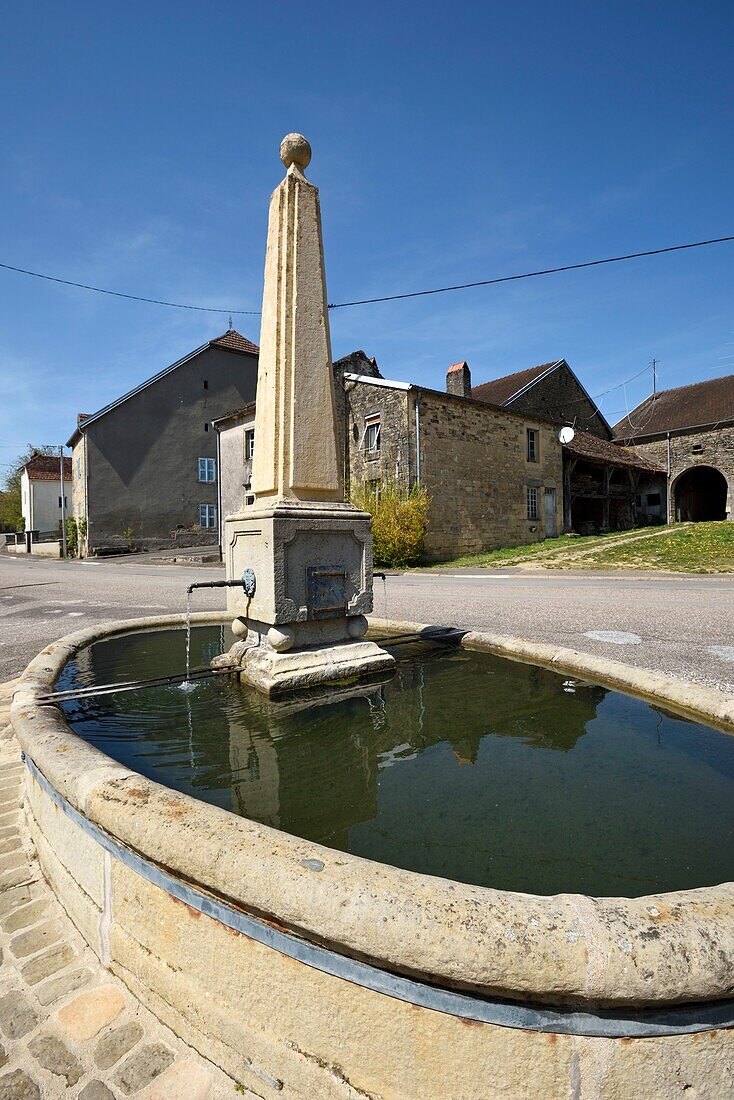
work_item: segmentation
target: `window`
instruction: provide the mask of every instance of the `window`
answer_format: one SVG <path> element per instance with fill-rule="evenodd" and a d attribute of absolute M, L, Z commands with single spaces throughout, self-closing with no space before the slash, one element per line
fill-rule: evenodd
<path fill-rule="evenodd" d="M 216 507 L 212 504 L 199 504 L 199 526 L 204 529 L 213 528 L 216 526 Z"/>
<path fill-rule="evenodd" d="M 200 457 L 198 460 L 198 481 L 204 483 L 213 483 L 216 479 L 216 471 L 215 460 L 211 458 L 206 458 Z"/>
<path fill-rule="evenodd" d="M 538 462 L 538 431 L 533 429 L 527 429 L 526 435 L 527 441 L 527 462 Z"/>
<path fill-rule="evenodd" d="M 65 494 L 63 500 L 63 505 L 64 509 L 68 508 L 68 499 Z M 62 499 L 60 494 L 58 500 L 58 505 L 60 509 L 62 506 Z"/>
<path fill-rule="evenodd" d="M 204 379 L 203 382 L 203 386 L 204 390 L 207 390 L 208 388 L 208 380 Z"/>
<path fill-rule="evenodd" d="M 534 487 L 527 487 L 527 520 L 536 520 L 539 518 L 538 505 L 538 489 Z"/>
<path fill-rule="evenodd" d="M 703 446 L 700 442 L 695 444 L 693 444 L 691 449 L 692 453 L 697 454 L 703 453 Z"/>
<path fill-rule="evenodd" d="M 244 452 L 246 461 L 252 461 L 254 454 L 254 440 L 255 434 L 254 429 L 249 429 L 245 431 L 244 440 Z"/>
<path fill-rule="evenodd" d="M 209 431 L 209 422 L 205 422 L 204 427 L 204 431 L 207 432 Z"/>
<path fill-rule="evenodd" d="M 365 417 L 364 449 L 367 456 L 372 457 L 376 456 L 379 452 L 380 448 L 380 442 L 381 426 L 379 413 Z"/>
<path fill-rule="evenodd" d="M 654 493 L 647 493 L 647 505 L 661 505 L 661 494 L 658 492 Z"/>

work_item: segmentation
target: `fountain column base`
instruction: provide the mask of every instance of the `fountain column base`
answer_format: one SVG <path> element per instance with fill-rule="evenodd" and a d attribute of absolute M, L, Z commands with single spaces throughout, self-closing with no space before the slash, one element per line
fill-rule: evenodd
<path fill-rule="evenodd" d="M 355 640 L 327 646 L 317 646 L 278 652 L 266 643 L 259 644 L 249 638 L 236 643 L 229 652 L 212 662 L 220 667 L 231 667 L 233 673 L 268 696 L 275 696 L 322 686 L 348 683 L 392 670 L 395 664 L 394 658 L 374 642 L 367 640 Z"/>
<path fill-rule="evenodd" d="M 225 531 L 227 578 L 239 578 L 246 569 L 254 572 L 255 584 L 251 594 L 239 587 L 228 588 L 228 609 L 234 613 L 233 631 L 242 640 L 215 662 L 220 667 L 229 667 L 266 694 L 275 695 L 323 684 L 348 681 L 394 668 L 394 658 L 375 643 L 364 639 L 367 628 L 366 614 L 372 610 L 372 576 L 370 516 L 347 503 L 299 501 L 281 499 L 226 518 Z"/>

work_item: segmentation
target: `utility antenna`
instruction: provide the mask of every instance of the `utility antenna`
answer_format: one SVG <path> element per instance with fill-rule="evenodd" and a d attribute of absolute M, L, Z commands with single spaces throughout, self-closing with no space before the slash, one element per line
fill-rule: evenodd
<path fill-rule="evenodd" d="M 658 361 L 656 358 L 653 358 L 651 362 L 653 383 L 653 397 L 656 396 L 657 373 L 656 369 Z"/>
<path fill-rule="evenodd" d="M 229 331 L 233 331 L 233 327 L 232 316 L 230 313 L 229 318 Z"/>

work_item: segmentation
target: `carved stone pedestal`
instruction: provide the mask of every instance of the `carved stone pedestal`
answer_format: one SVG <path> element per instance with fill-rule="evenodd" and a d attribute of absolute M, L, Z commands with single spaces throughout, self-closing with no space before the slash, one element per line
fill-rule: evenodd
<path fill-rule="evenodd" d="M 348 504 L 280 500 L 270 506 L 256 507 L 226 519 L 225 532 L 227 577 L 240 577 L 249 568 L 255 575 L 255 589 L 251 598 L 240 588 L 228 588 L 228 609 L 234 616 L 233 629 L 241 638 L 221 663 L 229 663 L 243 678 L 271 696 L 324 683 L 340 682 L 393 668 L 394 658 L 374 643 L 363 639 L 367 629 L 366 614 L 372 610 L 372 576 L 370 516 Z"/>

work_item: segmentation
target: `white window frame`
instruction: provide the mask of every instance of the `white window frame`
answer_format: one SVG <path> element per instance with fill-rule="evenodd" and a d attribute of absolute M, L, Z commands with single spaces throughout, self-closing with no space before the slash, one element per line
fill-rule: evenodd
<path fill-rule="evenodd" d="M 538 429 L 526 428 L 526 458 L 528 462 L 539 463 L 539 434 Z"/>
<path fill-rule="evenodd" d="M 539 521 L 539 515 L 538 488 L 534 487 L 528 486 L 526 490 L 527 518 L 530 521 Z"/>
<path fill-rule="evenodd" d="M 202 457 L 198 457 L 198 479 L 199 483 L 216 483 L 216 461 L 214 458 Z"/>
<path fill-rule="evenodd" d="M 244 434 L 244 455 L 245 461 L 252 461 L 254 454 L 255 433 L 254 428 L 246 428 Z"/>
<path fill-rule="evenodd" d="M 217 522 L 216 505 L 208 503 L 199 505 L 199 527 L 202 529 L 215 529 Z"/>
<path fill-rule="evenodd" d="M 381 413 L 372 414 L 365 417 L 364 440 L 364 449 L 365 455 L 378 455 L 380 451 L 381 441 Z"/>

